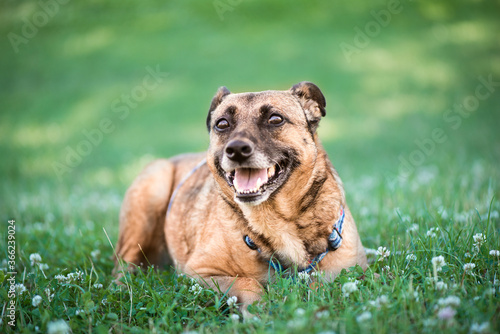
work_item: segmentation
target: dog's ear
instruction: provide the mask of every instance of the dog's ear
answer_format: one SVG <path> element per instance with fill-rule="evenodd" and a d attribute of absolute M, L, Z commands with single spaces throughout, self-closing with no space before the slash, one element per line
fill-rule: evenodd
<path fill-rule="evenodd" d="M 231 93 L 224 85 L 217 90 L 217 92 L 213 98 L 210 106 L 206 122 L 207 128 L 210 133 L 210 131 L 211 117 L 213 112 L 222 101 L 225 97 Z"/>
<path fill-rule="evenodd" d="M 307 120 L 313 132 L 315 131 L 321 118 L 326 115 L 326 101 L 324 96 L 319 88 L 314 84 L 310 82 L 303 81 L 293 86 L 290 90 L 291 94 L 295 96 L 299 101 L 301 105 L 304 110 Z"/>

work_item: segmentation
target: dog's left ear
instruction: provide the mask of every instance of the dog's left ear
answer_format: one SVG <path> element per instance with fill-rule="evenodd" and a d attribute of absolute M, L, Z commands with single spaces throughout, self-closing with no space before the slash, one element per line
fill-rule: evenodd
<path fill-rule="evenodd" d="M 206 122 L 207 128 L 210 133 L 210 131 L 211 117 L 213 112 L 222 101 L 225 97 L 231 93 L 225 86 L 221 86 L 218 90 L 212 100 L 209 110 Z"/>
<path fill-rule="evenodd" d="M 303 81 L 293 86 L 290 90 L 291 94 L 295 96 L 299 101 L 301 105 L 304 110 L 309 124 L 313 131 L 315 131 L 321 118 L 326 115 L 326 101 L 324 96 L 319 88 L 314 84 L 310 82 Z"/>

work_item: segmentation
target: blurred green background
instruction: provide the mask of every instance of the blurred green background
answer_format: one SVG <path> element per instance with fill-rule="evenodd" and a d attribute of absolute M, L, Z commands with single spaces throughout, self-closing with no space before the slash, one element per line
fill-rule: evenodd
<path fill-rule="evenodd" d="M 2 199 L 15 202 L 19 192 L 45 188 L 40 194 L 86 192 L 107 189 L 121 195 L 141 168 L 155 157 L 166 157 L 183 152 L 205 150 L 208 144 L 205 117 L 212 97 L 218 87 L 224 85 L 234 92 L 285 89 L 302 80 L 312 81 L 321 88 L 327 100 L 327 115 L 320 125 L 320 136 L 340 174 L 349 181 L 367 175 L 392 178 L 401 170 L 401 158 L 417 161 L 415 169 L 431 166 L 444 174 L 458 166 L 472 166 L 477 162 L 496 179 L 500 158 L 500 1 L 368 1 L 364 2 L 259 0 L 181 1 L 25 1 L 3 0 L 0 4 L 0 139 Z M 489 96 L 474 106 L 474 96 L 481 83 L 478 76 L 498 83 Z M 144 91 L 143 82 L 150 68 L 168 73 L 154 89 Z M 436 128 L 441 128 L 447 138 L 422 154 L 416 140 L 428 142 Z M 448 109 L 467 102 L 473 111 L 464 117 Z M 141 98 L 132 99 L 125 115 L 123 97 L 134 93 Z M 104 119 L 108 131 L 100 137 L 96 132 Z M 85 152 L 79 158 L 68 158 L 71 150 Z M 85 133 L 94 135 L 94 143 L 89 144 Z M 8 217 L 16 212 L 3 212 Z"/>

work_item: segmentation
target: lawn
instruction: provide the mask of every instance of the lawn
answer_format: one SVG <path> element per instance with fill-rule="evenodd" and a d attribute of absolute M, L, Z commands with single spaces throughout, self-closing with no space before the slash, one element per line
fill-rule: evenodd
<path fill-rule="evenodd" d="M 0 144 L 0 237 L 0 332 L 80 332 L 305 333 L 413 333 L 417 332 L 500 333 L 500 74 L 499 1 L 370 1 L 365 4 L 314 0 L 306 2 L 247 0 L 118 2 L 93 0 L 80 2 L 58 0 L 26 1 L 5 0 L 0 5 Z M 190 151 L 204 151 L 208 144 L 205 120 L 212 96 L 222 84 L 234 92 L 285 89 L 302 80 L 314 81 L 322 90 L 327 100 L 327 116 L 320 122 L 319 135 L 345 184 L 347 199 L 372 264 L 365 273 L 354 267 L 333 281 L 310 286 L 308 276 L 293 280 L 280 277 L 267 287 L 262 301 L 251 308 L 256 317 L 245 322 L 223 291 L 206 290 L 172 270 L 150 271 L 128 277 L 128 284 L 119 287 L 113 283 L 111 258 L 118 235 L 118 214 L 124 192 L 141 169 L 153 159 Z"/>

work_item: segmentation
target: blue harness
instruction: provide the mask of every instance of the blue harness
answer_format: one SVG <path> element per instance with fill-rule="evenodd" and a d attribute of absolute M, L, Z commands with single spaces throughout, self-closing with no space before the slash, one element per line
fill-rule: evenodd
<path fill-rule="evenodd" d="M 333 230 L 328 239 L 328 246 L 325 252 L 321 253 L 314 258 L 305 269 L 298 272 L 301 273 L 307 273 L 311 272 L 326 255 L 330 250 L 335 251 L 342 245 L 342 239 L 341 235 L 345 216 L 345 211 L 341 205 L 341 215 L 333 227 Z M 166 216 L 167 218 L 176 196 L 181 187 L 199 168 L 206 164 L 206 158 L 201 161 L 181 180 L 172 194 L 166 212 Z M 248 235 L 244 235 L 244 240 L 247 246 L 252 250 L 256 250 L 260 253 L 260 249 Z M 271 258 L 268 262 L 276 272 L 283 272 L 284 270 L 280 263 L 274 259 Z"/>
<path fill-rule="evenodd" d="M 312 271 L 318 264 L 327 254 L 330 250 L 335 251 L 341 246 L 342 242 L 342 238 L 341 234 L 343 229 L 343 225 L 345 217 L 345 212 L 342 206 L 341 209 L 341 214 L 339 218 L 333 227 L 333 230 L 328 239 L 328 246 L 326 250 L 318 255 L 312 260 L 309 262 L 309 266 L 297 273 L 308 273 Z M 244 240 L 248 247 L 253 250 L 257 250 L 260 254 L 261 250 L 258 247 L 248 235 L 244 235 Z M 283 272 L 284 270 L 280 263 L 272 258 L 268 262 L 273 268 L 276 272 Z"/>

